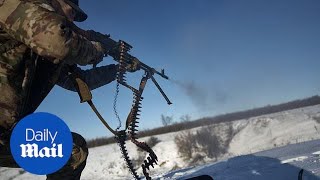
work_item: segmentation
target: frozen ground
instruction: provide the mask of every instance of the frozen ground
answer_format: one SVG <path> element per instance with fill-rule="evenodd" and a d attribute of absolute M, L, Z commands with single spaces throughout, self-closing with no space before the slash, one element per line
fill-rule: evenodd
<path fill-rule="evenodd" d="M 202 166 L 192 167 L 188 167 L 188 163 L 178 154 L 176 146 L 174 142 L 174 137 L 181 132 L 178 132 L 155 136 L 162 141 L 153 148 L 159 159 L 159 165 L 151 170 L 151 175 L 156 178 L 161 179 L 183 179 L 201 174 L 207 174 L 211 175 L 216 179 L 289 179 L 296 179 L 301 168 L 305 169 L 304 174 L 304 180 L 311 179 L 320 179 L 320 140 L 320 120 L 320 105 L 308 107 L 241 120 L 232 122 L 233 131 L 237 132 L 230 143 L 228 153 L 224 156 L 219 158 L 219 162 L 214 162 L 210 159 L 206 159 L 206 164 Z M 90 149 L 90 154 L 88 159 L 87 166 L 83 173 L 82 180 L 122 179 L 132 179 L 121 157 L 118 146 L 114 144 L 103 146 Z M 0 168 L 0 180 L 33 180 L 35 179 L 44 180 L 45 176 L 35 176 L 16 169 Z M 132 158 L 137 158 L 139 154 L 134 146 L 128 142 L 128 149 Z M 223 135 L 223 130 L 226 124 L 222 123 L 218 125 L 221 132 L 216 133 Z M 195 128 L 190 131 L 194 131 L 199 128 Z M 140 168 L 137 172 L 141 172 Z"/>
<path fill-rule="evenodd" d="M 253 154 L 239 156 L 215 163 L 211 163 L 201 166 L 182 169 L 170 172 L 166 174 L 156 177 L 159 179 L 186 179 L 204 174 L 209 175 L 216 180 L 269 180 L 294 180 L 298 179 L 299 170 L 304 169 L 302 180 L 320 180 L 320 140 L 315 140 L 286 146 Z"/>

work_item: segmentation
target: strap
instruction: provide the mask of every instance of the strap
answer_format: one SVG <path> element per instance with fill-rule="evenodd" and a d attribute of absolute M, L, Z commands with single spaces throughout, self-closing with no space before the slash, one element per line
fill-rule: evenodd
<path fill-rule="evenodd" d="M 100 120 L 108 130 L 116 136 L 118 136 L 118 132 L 113 130 L 108 124 L 105 120 L 101 115 L 97 109 L 96 108 L 92 101 L 91 100 L 87 102 L 95 113 Z"/>
<path fill-rule="evenodd" d="M 83 80 L 78 77 L 74 77 L 76 78 L 74 80 L 77 86 L 76 87 L 78 88 L 76 88 L 79 95 L 81 101 L 80 102 L 80 103 L 87 102 L 92 100 L 92 95 L 90 90 L 88 86 Z"/>
<path fill-rule="evenodd" d="M 74 68 L 70 67 L 70 72 L 71 74 L 69 76 L 71 79 L 77 91 L 80 98 L 80 103 L 82 103 L 87 102 L 96 115 L 106 128 L 112 133 L 116 136 L 117 136 L 118 132 L 113 130 L 102 116 L 97 109 L 92 101 L 92 95 L 90 90 L 87 84 L 81 79 L 80 74 L 74 71 Z"/>

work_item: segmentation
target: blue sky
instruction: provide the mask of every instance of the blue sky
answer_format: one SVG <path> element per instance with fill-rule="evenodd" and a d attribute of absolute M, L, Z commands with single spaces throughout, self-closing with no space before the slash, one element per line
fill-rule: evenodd
<path fill-rule="evenodd" d="M 144 96 L 140 129 L 145 129 L 162 126 L 160 114 L 171 116 L 178 122 L 181 115 L 189 114 L 193 119 L 205 116 L 210 116 L 284 102 L 319 94 L 320 88 L 319 78 L 320 56 L 320 1 L 312 0 L 264 0 L 221 1 L 211 0 L 174 0 L 150 1 L 146 0 L 134 1 L 102 1 L 94 0 L 86 1 L 82 0 L 79 5 L 89 16 L 88 20 L 77 24 L 84 29 L 93 29 L 109 35 L 116 40 L 125 40 L 133 46 L 131 53 L 147 64 L 158 69 L 164 68 L 167 74 L 172 80 L 168 81 L 155 76 L 161 86 L 173 103 L 169 107 L 150 80 L 145 90 Z M 79 99 L 76 93 L 69 92 L 59 87 L 55 87 L 38 110 L 54 113 L 64 119 L 72 130 L 81 134 L 86 138 L 90 138 L 110 135 L 86 104 L 79 104 Z M 115 83 L 112 83 L 93 91 L 93 100 L 107 120 L 114 128 L 118 125 L 112 109 Z M 123 121 L 129 111 L 132 100 L 131 94 L 126 88 L 121 88 L 118 109 Z M 129 74 L 128 81 L 133 84 L 139 82 L 142 72 Z M 115 63 L 111 58 L 105 58 L 103 65 Z"/>

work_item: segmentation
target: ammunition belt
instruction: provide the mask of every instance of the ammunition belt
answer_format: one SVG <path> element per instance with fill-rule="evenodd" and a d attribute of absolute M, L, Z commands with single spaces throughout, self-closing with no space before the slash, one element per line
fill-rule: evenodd
<path fill-rule="evenodd" d="M 119 131 L 120 126 L 115 130 L 113 130 L 101 115 L 97 109 L 92 101 L 92 95 L 89 88 L 85 82 L 81 80 L 80 74 L 78 74 L 71 69 L 70 70 L 71 74 L 70 76 L 80 96 L 81 102 L 87 102 L 95 113 L 99 119 L 109 131 L 115 135 L 115 138 L 119 146 L 124 159 L 131 173 L 135 179 L 140 179 L 136 170 L 128 154 L 125 143 L 125 141 L 129 138 L 137 147 L 150 154 L 141 166 L 145 177 L 148 180 L 152 179 L 147 171 L 150 170 L 150 166 L 153 167 L 157 163 L 158 159 L 156 155 L 150 147 L 144 142 L 139 142 L 137 137 L 137 133 L 138 121 L 141 110 L 141 102 L 143 98 L 142 95 L 144 89 L 147 81 L 152 75 L 146 74 L 141 78 L 139 89 L 136 89 L 126 83 L 125 79 L 126 69 L 126 61 L 125 59 L 127 56 L 126 52 L 131 48 L 125 47 L 125 44 L 120 45 L 121 50 L 120 57 L 119 66 L 116 79 L 117 81 L 117 88 L 114 103 L 114 110 L 117 117 L 116 107 L 117 95 L 119 91 L 119 84 L 120 84 L 130 89 L 133 93 L 133 104 L 129 114 L 127 117 L 125 130 Z M 128 130 L 128 133 L 125 131 Z"/>
<path fill-rule="evenodd" d="M 141 149 L 149 154 L 146 160 L 145 159 L 142 165 L 141 165 L 144 175 L 147 180 L 152 180 L 147 170 L 150 170 L 150 166 L 154 167 L 155 164 L 157 164 L 158 159 L 156 155 L 150 147 L 144 142 L 139 142 L 137 136 L 137 132 L 138 122 L 141 110 L 141 102 L 143 98 L 142 95 L 144 89 L 147 81 L 150 77 L 149 73 L 142 77 L 138 90 L 127 84 L 125 78 L 127 62 L 126 59 L 128 56 L 127 52 L 131 49 L 126 44 L 120 41 L 119 52 L 120 52 L 119 63 L 119 67 L 117 75 L 117 88 L 119 84 L 120 84 L 128 88 L 132 91 L 134 96 L 133 99 L 133 104 L 129 114 L 126 121 L 126 128 L 129 132 L 129 137 L 134 144 Z M 121 152 L 128 167 L 130 171 L 135 179 L 141 179 L 137 175 L 137 173 L 133 166 L 132 162 L 129 157 L 127 151 L 125 147 L 125 140 L 122 133 L 125 133 L 125 131 L 120 131 L 123 132 L 117 135 L 116 139 L 120 147 Z M 117 92 L 118 94 L 118 87 Z M 115 101 L 116 104 L 116 98 Z"/>

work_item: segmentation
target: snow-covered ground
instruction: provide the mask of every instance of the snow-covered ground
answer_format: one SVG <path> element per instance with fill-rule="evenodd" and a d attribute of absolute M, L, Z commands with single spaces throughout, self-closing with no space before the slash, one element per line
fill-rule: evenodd
<path fill-rule="evenodd" d="M 297 180 L 300 170 L 304 169 L 302 176 L 302 180 L 320 180 L 320 150 L 320 140 L 313 140 L 315 141 L 310 141 L 286 146 L 253 154 L 239 156 L 215 163 L 209 163 L 202 166 L 192 167 L 174 171 L 157 177 L 159 179 L 186 179 L 201 175 L 209 175 L 216 180 Z"/>
<path fill-rule="evenodd" d="M 223 156 L 218 158 L 218 162 L 215 162 L 211 159 L 205 159 L 206 164 L 201 166 L 193 167 L 188 167 L 189 162 L 184 160 L 178 152 L 173 138 L 181 132 L 170 133 L 156 136 L 161 142 L 157 144 L 153 148 L 159 159 L 158 166 L 151 170 L 151 175 L 156 178 L 161 179 L 183 179 L 201 174 L 208 174 L 218 179 L 296 179 L 301 168 L 305 169 L 304 176 L 304 180 L 309 179 L 320 179 L 320 141 L 316 140 L 320 138 L 320 105 L 308 107 L 245 119 L 232 122 L 231 126 L 236 133 L 230 142 L 228 152 Z M 82 180 L 123 179 L 132 179 L 120 154 L 118 146 L 114 144 L 103 146 L 90 149 L 90 154 L 88 158 L 87 165 L 82 176 Z M 35 179 L 44 180 L 45 176 L 37 176 L 14 169 L 0 168 L 0 180 L 33 180 Z M 133 144 L 129 143 L 127 144 L 130 156 L 134 159 L 141 155 Z M 231 124 L 222 123 L 217 125 L 221 132 L 215 132 L 223 136 L 225 127 Z M 200 128 L 195 128 L 190 131 L 194 132 Z M 142 169 L 137 169 L 140 174 Z M 149 138 L 143 138 L 140 140 L 146 140 Z"/>

